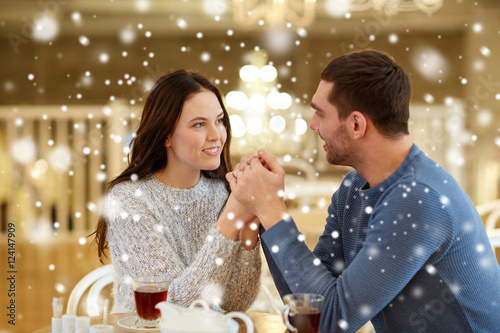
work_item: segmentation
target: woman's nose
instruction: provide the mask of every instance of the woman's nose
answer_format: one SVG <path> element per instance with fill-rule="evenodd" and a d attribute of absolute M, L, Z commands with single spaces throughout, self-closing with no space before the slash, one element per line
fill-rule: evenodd
<path fill-rule="evenodd" d="M 209 126 L 208 129 L 207 136 L 207 140 L 210 141 L 216 141 L 220 139 L 221 138 L 221 134 L 217 128 L 214 127 L 216 126 Z"/>

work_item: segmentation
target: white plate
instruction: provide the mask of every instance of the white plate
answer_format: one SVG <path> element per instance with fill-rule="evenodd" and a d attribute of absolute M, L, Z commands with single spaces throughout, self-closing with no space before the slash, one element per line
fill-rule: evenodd
<path fill-rule="evenodd" d="M 138 332 L 147 332 L 151 333 L 156 332 L 160 332 L 160 328 L 136 328 L 135 324 L 138 318 L 137 316 L 128 316 L 117 321 L 117 324 L 121 327 Z"/>

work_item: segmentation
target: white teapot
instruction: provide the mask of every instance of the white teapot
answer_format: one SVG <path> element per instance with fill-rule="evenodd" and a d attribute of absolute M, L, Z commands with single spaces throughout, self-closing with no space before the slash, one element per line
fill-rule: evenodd
<path fill-rule="evenodd" d="M 164 302 L 159 302 L 156 306 L 161 312 L 162 320 L 159 325 L 161 333 L 238 333 L 239 327 L 238 323 L 231 318 L 239 318 L 245 323 L 247 332 L 254 333 L 254 326 L 252 320 L 245 314 L 241 312 L 232 312 L 224 314 L 211 310 L 206 302 L 202 300 L 196 300 L 187 308 Z M 202 307 L 197 307 L 198 304 Z"/>

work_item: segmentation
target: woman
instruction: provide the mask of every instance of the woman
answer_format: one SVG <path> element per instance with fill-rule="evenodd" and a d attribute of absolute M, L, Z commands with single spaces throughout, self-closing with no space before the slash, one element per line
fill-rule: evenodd
<path fill-rule="evenodd" d="M 187 307 L 196 299 L 203 299 L 216 308 L 220 307 L 228 311 L 248 309 L 258 293 L 260 273 L 260 253 L 257 244 L 257 229 L 252 221 L 254 216 L 247 214 L 229 192 L 229 187 L 224 175 L 231 170 L 229 148 L 231 135 L 228 115 L 217 87 L 199 73 L 183 70 L 179 70 L 162 76 L 153 86 L 146 99 L 138 130 L 131 143 L 131 157 L 128 167 L 116 178 L 109 183 L 103 213 L 99 220 L 96 232 L 99 258 L 106 255 L 106 249 L 110 251 L 115 280 L 112 294 L 114 299 L 113 312 L 129 312 L 135 309 L 131 280 L 133 276 L 146 275 L 166 276 L 171 279 L 167 301 Z"/>

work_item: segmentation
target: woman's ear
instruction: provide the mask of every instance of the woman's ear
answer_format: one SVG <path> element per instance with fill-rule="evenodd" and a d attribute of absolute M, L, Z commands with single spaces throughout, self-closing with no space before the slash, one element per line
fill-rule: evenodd
<path fill-rule="evenodd" d="M 165 147 L 167 147 L 167 148 L 171 146 L 171 144 L 169 138 L 167 137 L 165 141 Z"/>
<path fill-rule="evenodd" d="M 361 137 L 365 136 L 368 124 L 368 120 L 366 115 L 359 111 L 353 111 L 349 116 L 349 129 L 353 138 L 356 139 L 363 138 Z"/>

